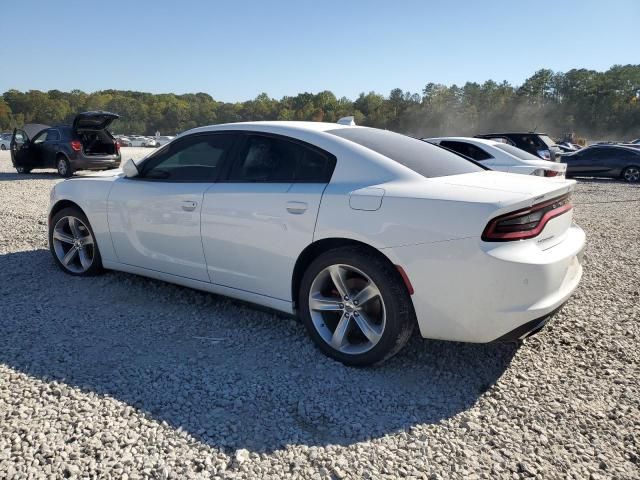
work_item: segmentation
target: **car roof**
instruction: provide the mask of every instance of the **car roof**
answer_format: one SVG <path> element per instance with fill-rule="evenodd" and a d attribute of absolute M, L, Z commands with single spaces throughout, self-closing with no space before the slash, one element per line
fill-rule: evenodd
<path fill-rule="evenodd" d="M 492 140 L 480 138 L 470 137 L 434 137 L 432 138 L 424 138 L 421 140 L 431 141 L 429 140 L 448 141 L 459 141 L 479 144 L 493 146 L 498 145 L 504 143 Z"/>
<path fill-rule="evenodd" d="M 181 136 L 190 133 L 203 132 L 217 130 L 239 130 L 246 129 L 259 131 L 261 127 L 267 127 L 271 130 L 278 130 L 283 133 L 297 131 L 326 132 L 324 131 L 346 128 L 367 128 L 365 127 L 344 125 L 335 123 L 323 122 L 299 121 L 254 121 L 250 122 L 241 122 L 221 124 L 217 124 L 199 127 L 184 132 Z"/>
<path fill-rule="evenodd" d="M 548 137 L 548 134 L 543 132 L 503 132 L 501 133 L 490 133 L 477 135 L 477 137 L 494 136 L 498 136 L 517 135 L 547 135 Z"/>
<path fill-rule="evenodd" d="M 636 146 L 621 144 L 592 144 L 580 150 L 577 151 L 580 151 L 589 148 L 614 148 L 632 151 L 637 153 L 638 149 Z"/>

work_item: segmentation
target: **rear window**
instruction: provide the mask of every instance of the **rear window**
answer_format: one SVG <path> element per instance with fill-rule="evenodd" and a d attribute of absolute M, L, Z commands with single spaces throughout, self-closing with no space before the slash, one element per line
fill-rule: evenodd
<path fill-rule="evenodd" d="M 549 136 L 545 135 L 540 135 L 539 138 L 549 147 L 556 145 L 556 142 L 552 140 Z"/>
<path fill-rule="evenodd" d="M 446 150 L 423 141 L 389 131 L 365 127 L 357 128 L 343 128 L 330 130 L 326 132 L 358 144 L 387 157 L 428 178 L 454 175 L 481 171 L 485 169 L 472 162 Z"/>
<path fill-rule="evenodd" d="M 504 151 L 522 160 L 540 160 L 540 158 L 533 155 L 521 149 L 507 144 L 500 143 L 493 146 Z"/>

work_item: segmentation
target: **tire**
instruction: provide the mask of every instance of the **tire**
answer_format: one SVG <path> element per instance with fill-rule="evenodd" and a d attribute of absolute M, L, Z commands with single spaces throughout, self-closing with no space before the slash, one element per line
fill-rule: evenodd
<path fill-rule="evenodd" d="M 298 296 L 299 314 L 311 337 L 319 349 L 328 356 L 350 366 L 365 366 L 382 363 L 400 351 L 410 338 L 416 323 L 416 318 L 411 299 L 398 271 L 381 254 L 356 247 L 341 247 L 323 253 L 310 264 L 303 276 Z M 342 284 L 339 288 L 334 280 L 336 274 Z M 357 298 L 366 299 L 358 303 Z M 340 295 L 346 290 L 347 296 Z"/>
<path fill-rule="evenodd" d="M 624 169 L 622 173 L 622 179 L 629 183 L 635 183 L 640 182 L 640 166 L 629 166 Z"/>
<path fill-rule="evenodd" d="M 15 167 L 18 174 L 27 174 L 31 173 L 31 169 L 25 167 L 19 166 L 17 167 Z"/>
<path fill-rule="evenodd" d="M 59 175 L 64 178 L 68 178 L 72 176 L 73 172 L 70 164 L 68 160 L 63 156 L 58 156 L 56 160 L 56 167 Z"/>
<path fill-rule="evenodd" d="M 7 148 L 3 143 L 1 146 L 0 144 L 0 149 L 3 151 L 7 150 Z"/>
<path fill-rule="evenodd" d="M 50 250 L 56 263 L 65 273 L 76 276 L 95 276 L 103 271 L 101 257 L 94 233 L 88 220 L 84 213 L 78 207 L 69 207 L 63 209 L 55 214 L 52 219 L 48 237 Z"/>

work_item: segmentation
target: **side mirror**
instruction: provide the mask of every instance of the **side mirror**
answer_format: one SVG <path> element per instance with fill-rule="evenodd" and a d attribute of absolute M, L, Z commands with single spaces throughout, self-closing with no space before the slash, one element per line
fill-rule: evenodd
<path fill-rule="evenodd" d="M 133 160 L 134 159 L 129 159 L 124 163 L 123 167 L 123 171 L 126 178 L 132 178 L 138 176 L 140 172 L 139 171 L 137 166 Z"/>

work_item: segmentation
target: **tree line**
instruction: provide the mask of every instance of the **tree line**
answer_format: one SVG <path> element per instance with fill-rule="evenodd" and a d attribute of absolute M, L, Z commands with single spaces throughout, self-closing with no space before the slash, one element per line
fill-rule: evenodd
<path fill-rule="evenodd" d="M 338 98 L 330 91 L 306 93 L 275 99 L 264 93 L 251 100 L 233 103 L 217 101 L 209 94 L 155 94 L 131 91 L 105 90 L 89 93 L 78 90 L 67 92 L 56 90 L 5 91 L 0 99 L 0 129 L 5 130 L 28 123 L 58 124 L 71 122 L 76 113 L 91 110 L 112 111 L 122 116 L 110 129 L 116 133 L 149 135 L 159 131 L 163 134 L 175 134 L 202 125 L 242 121 L 271 120 L 302 120 L 336 122 L 342 116 L 354 115 L 356 124 L 388 129 L 416 136 L 465 135 L 510 130 L 545 131 L 558 138 L 570 133 L 589 138 L 631 139 L 640 136 L 640 65 L 616 65 L 603 72 L 584 69 L 573 69 L 564 73 L 542 68 L 518 86 L 491 80 L 482 83 L 468 82 L 461 86 L 427 83 L 419 94 L 395 88 L 386 96 L 376 92 L 362 93 L 356 99 Z"/>

